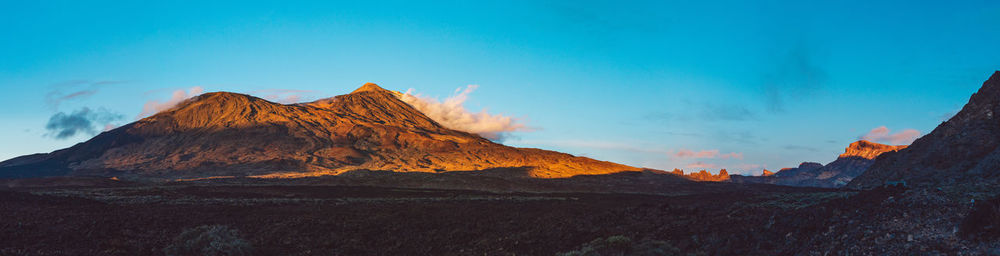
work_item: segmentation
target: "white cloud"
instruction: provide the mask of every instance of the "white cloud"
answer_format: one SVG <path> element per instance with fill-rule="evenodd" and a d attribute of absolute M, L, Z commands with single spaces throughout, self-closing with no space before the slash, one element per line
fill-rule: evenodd
<path fill-rule="evenodd" d="M 912 143 L 913 141 L 921 136 L 920 132 L 914 129 L 905 129 L 896 133 L 892 133 L 886 126 L 881 126 L 871 130 L 870 132 L 860 137 L 860 139 L 876 142 L 885 143 L 889 143 L 897 145 L 904 145 Z"/>
<path fill-rule="evenodd" d="M 686 149 L 681 149 L 672 155 L 678 158 L 691 158 L 695 159 L 704 158 L 718 158 L 727 159 L 732 158 L 739 159 L 743 159 L 743 153 L 731 152 L 732 153 L 720 154 L 719 150 L 717 149 L 694 151 Z"/>
<path fill-rule="evenodd" d="M 182 89 L 173 91 L 171 98 L 165 101 L 153 100 L 148 101 L 144 104 L 142 112 L 136 117 L 139 119 L 152 115 L 164 110 L 171 108 L 184 100 L 201 94 L 205 91 L 200 86 L 196 86 L 188 89 L 187 93 Z"/>
<path fill-rule="evenodd" d="M 507 116 L 490 114 L 483 110 L 479 112 L 471 112 L 465 109 L 462 104 L 468 99 L 468 95 L 476 89 L 478 85 L 469 85 L 465 89 L 457 88 L 452 96 L 446 98 L 443 102 L 431 97 L 413 94 L 413 89 L 409 89 L 406 93 L 397 95 L 401 100 L 409 104 L 429 117 L 447 128 L 473 133 L 495 141 L 502 141 L 510 132 L 521 131 L 529 131 L 529 129 L 517 119 Z"/>

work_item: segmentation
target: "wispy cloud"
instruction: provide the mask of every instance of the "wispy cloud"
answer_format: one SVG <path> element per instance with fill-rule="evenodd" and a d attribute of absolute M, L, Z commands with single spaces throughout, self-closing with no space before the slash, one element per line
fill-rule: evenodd
<path fill-rule="evenodd" d="M 280 89 L 264 89 L 251 92 L 250 95 L 258 95 L 262 98 L 275 102 L 283 104 L 289 104 L 298 103 L 315 99 L 318 92 L 310 90 L 281 89 Z"/>
<path fill-rule="evenodd" d="M 588 148 L 595 149 L 624 151 L 663 154 L 669 153 L 668 151 L 655 149 L 655 147 L 644 147 L 634 144 L 618 142 L 587 140 L 523 140 L 518 143 L 529 145 L 539 145 L 563 147 Z"/>
<path fill-rule="evenodd" d="M 752 173 L 752 171 L 754 171 L 762 169 L 762 165 L 758 164 L 749 164 L 743 163 L 745 164 L 740 164 L 736 165 L 736 169 L 740 170 L 743 173 Z"/>
<path fill-rule="evenodd" d="M 787 150 L 800 151 L 805 150 L 803 151 L 817 152 L 820 150 L 819 149 L 812 147 L 796 145 L 787 145 L 783 147 L 783 148 Z"/>
<path fill-rule="evenodd" d="M 98 128 L 103 126 L 105 131 L 116 126 L 110 122 L 121 120 L 123 116 L 103 109 L 93 110 L 85 107 L 68 114 L 63 112 L 59 112 L 51 116 L 45 127 L 47 131 L 46 135 L 58 139 L 66 139 L 74 136 L 78 134 L 93 135 L 98 134 Z"/>
<path fill-rule="evenodd" d="M 731 159 L 729 158 L 738 159 L 743 159 L 743 153 L 731 152 L 732 153 L 720 154 L 719 150 L 717 149 L 694 151 L 686 149 L 681 149 L 674 153 L 673 154 L 674 157 L 685 159 L 685 158 L 696 159 L 707 159 L 712 158 Z"/>
<path fill-rule="evenodd" d="M 692 163 L 685 166 L 685 168 L 692 169 L 713 169 L 719 167 L 715 164 L 710 163 L 706 163 L 699 161 L 698 162 Z"/>
<path fill-rule="evenodd" d="M 720 155 L 720 158 L 725 159 L 731 159 L 729 158 L 736 159 L 743 159 L 743 154 L 742 152 L 738 153 L 733 152 L 726 154 L 724 154 Z"/>
<path fill-rule="evenodd" d="M 52 110 L 57 110 L 60 104 L 66 101 L 86 99 L 95 94 L 98 93 L 100 86 L 123 83 L 125 81 L 103 80 L 98 81 L 84 80 L 72 80 L 53 84 L 52 89 L 45 96 L 46 105 Z"/>
<path fill-rule="evenodd" d="M 641 117 L 646 120 L 664 122 L 669 122 L 676 121 L 680 122 L 701 121 L 709 122 L 726 121 L 741 121 L 756 120 L 757 116 L 754 112 L 744 106 L 732 104 L 725 104 L 705 103 L 699 104 L 691 103 L 684 109 L 672 111 L 660 111 L 648 113 Z"/>
<path fill-rule="evenodd" d="M 719 154 L 719 150 L 704 150 L 696 152 L 686 149 L 681 149 L 676 152 L 673 156 L 680 158 L 714 158 Z"/>
<path fill-rule="evenodd" d="M 186 93 L 183 89 L 173 91 L 170 98 L 164 101 L 154 100 L 147 101 L 144 105 L 141 113 L 135 119 L 140 119 L 152 115 L 164 110 L 171 108 L 184 100 L 201 94 L 205 91 L 200 86 L 190 87 Z"/>
<path fill-rule="evenodd" d="M 899 132 L 893 133 L 885 126 L 881 126 L 873 129 L 868 133 L 859 137 L 859 139 L 876 142 L 896 144 L 897 145 L 909 144 L 921 136 L 920 132 L 914 129 L 905 129 Z"/>
<path fill-rule="evenodd" d="M 730 131 L 720 130 L 715 133 L 715 139 L 729 143 L 733 142 L 738 143 L 751 145 L 755 145 L 762 141 L 766 141 L 768 139 L 758 137 L 753 133 L 749 131 Z"/>
<path fill-rule="evenodd" d="M 91 96 L 97 93 L 97 90 L 84 90 L 72 92 L 67 94 L 63 92 L 59 92 L 55 91 L 51 92 L 46 95 L 46 102 L 50 109 L 58 109 L 58 106 L 63 102 L 69 100 L 73 100 L 86 98 Z"/>
<path fill-rule="evenodd" d="M 528 127 L 515 118 L 497 114 L 489 114 L 485 109 L 479 112 L 471 112 L 465 109 L 463 105 L 471 93 L 477 89 L 478 85 L 470 85 L 464 88 L 457 88 L 451 96 L 440 102 L 435 98 L 414 94 L 413 88 L 398 97 L 426 115 L 430 118 L 448 128 L 477 134 L 491 140 L 502 141 L 512 132 L 523 131 L 531 131 Z"/>

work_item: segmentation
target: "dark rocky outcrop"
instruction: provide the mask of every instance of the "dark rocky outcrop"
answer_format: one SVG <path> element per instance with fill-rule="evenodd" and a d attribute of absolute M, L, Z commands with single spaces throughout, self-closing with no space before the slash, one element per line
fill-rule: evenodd
<path fill-rule="evenodd" d="M 905 181 L 908 186 L 923 187 L 961 186 L 970 188 L 983 187 L 995 188 L 1000 180 L 1000 117 L 997 116 L 1000 111 L 1000 71 L 997 71 L 983 84 L 979 91 L 972 95 L 968 103 L 954 116 L 941 124 L 928 134 L 916 140 L 907 148 L 894 153 L 885 154 L 877 158 L 872 166 L 865 173 L 851 181 L 848 187 L 862 189 L 877 187 L 891 181 Z"/>

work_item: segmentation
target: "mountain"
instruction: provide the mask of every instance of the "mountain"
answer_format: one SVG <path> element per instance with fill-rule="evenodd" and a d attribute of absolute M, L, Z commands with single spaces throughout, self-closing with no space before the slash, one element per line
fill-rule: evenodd
<path fill-rule="evenodd" d="M 772 173 L 768 171 L 762 173 L 765 175 L 759 176 L 730 175 L 728 181 L 733 183 L 756 184 L 773 184 L 791 186 L 805 186 L 799 184 L 812 177 L 815 170 L 821 168 L 822 164 L 811 162 L 803 162 L 798 167 L 790 168 L 781 168 L 778 172 Z"/>
<path fill-rule="evenodd" d="M 897 151 L 908 147 L 904 145 L 896 146 L 886 145 L 862 140 L 850 144 L 836 160 L 825 165 L 812 162 L 805 162 L 794 168 L 785 168 L 776 173 L 768 175 L 769 171 L 764 170 L 764 176 L 748 176 L 732 175 L 730 181 L 738 183 L 760 183 L 807 187 L 827 187 L 831 188 L 844 186 L 853 179 L 864 172 L 873 164 L 876 157 L 885 153 Z"/>
<path fill-rule="evenodd" d="M 9 178 L 72 175 L 134 177 L 153 177 L 171 179 L 188 179 L 220 176 L 299 177 L 339 174 L 355 170 L 380 170 L 398 172 L 425 172 L 472 171 L 500 168 L 529 168 L 529 177 L 552 178 L 635 171 L 639 168 L 551 151 L 529 148 L 515 148 L 492 142 L 477 135 L 446 128 L 399 99 L 400 93 L 383 89 L 371 82 L 348 94 L 306 103 L 285 105 L 242 94 L 224 92 L 206 93 L 187 100 L 170 109 L 101 134 L 85 142 L 50 153 L 24 156 L 0 162 L 0 176 Z"/>
<path fill-rule="evenodd" d="M 904 181 L 909 186 L 921 187 L 961 185 L 972 187 L 980 185 L 994 188 L 1000 180 L 1000 119 L 996 115 L 1000 110 L 1000 71 L 996 71 L 970 99 L 968 103 L 955 115 L 935 128 L 932 132 L 916 140 L 907 148 L 894 153 L 883 155 L 877 158 L 869 170 L 849 183 L 849 188 L 871 188 L 880 186 L 890 181 Z"/>
<path fill-rule="evenodd" d="M 840 187 L 844 186 L 867 170 L 874 163 L 874 159 L 883 154 L 890 152 L 895 152 L 907 148 L 907 145 L 886 145 L 862 140 L 853 143 L 834 161 L 819 169 L 816 178 L 818 186 L 825 187 Z"/>
<path fill-rule="evenodd" d="M 773 177 L 780 178 L 785 178 L 804 179 L 809 177 L 813 177 L 817 170 L 823 167 L 823 165 L 819 163 L 813 162 L 802 162 L 798 167 L 792 168 L 783 168 L 774 174 Z"/>

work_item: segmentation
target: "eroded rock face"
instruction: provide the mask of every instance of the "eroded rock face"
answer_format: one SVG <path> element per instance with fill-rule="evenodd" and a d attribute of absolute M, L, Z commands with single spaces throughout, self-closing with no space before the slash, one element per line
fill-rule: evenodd
<path fill-rule="evenodd" d="M 897 151 L 906 148 L 908 145 L 896 145 L 898 146 L 887 145 L 871 142 L 865 140 L 861 140 L 851 144 L 846 148 L 845 153 L 841 154 L 839 158 L 859 157 L 866 159 L 874 159 L 883 153 Z"/>
<path fill-rule="evenodd" d="M 730 179 L 730 175 L 728 173 L 726 169 L 721 169 L 718 174 L 714 175 L 707 171 L 706 170 L 702 170 L 698 172 L 693 172 L 689 174 L 685 175 L 683 174 L 683 170 L 679 172 L 679 175 L 683 175 L 688 178 L 692 180 L 699 181 L 712 181 L 717 182 L 726 181 Z M 674 174 L 678 174 L 677 170 L 676 168 Z"/>
<path fill-rule="evenodd" d="M 831 188 L 842 187 L 870 167 L 876 157 L 884 153 L 897 151 L 907 147 L 906 145 L 892 146 L 862 140 L 850 144 L 838 158 L 826 165 L 806 161 L 795 168 L 784 168 L 778 172 L 773 174 L 766 170 L 762 176 L 742 176 L 734 175 L 731 180 L 738 183 L 761 183 L 794 186 L 813 187 L 827 187 Z"/>
<path fill-rule="evenodd" d="M 529 148 L 514 148 L 492 142 L 477 135 L 446 128 L 397 98 L 398 92 L 389 91 L 372 84 L 367 84 L 351 93 L 308 103 L 283 105 L 247 95 L 225 92 L 207 93 L 188 100 L 169 110 L 101 134 L 86 142 L 48 154 L 25 156 L 0 163 L 0 177 L 29 177 L 65 175 L 138 176 L 177 178 L 195 178 L 217 176 L 295 177 L 341 173 L 358 169 L 410 172 L 472 171 L 492 168 L 531 167 L 530 176 L 544 178 L 568 177 L 583 174 L 601 174 L 641 170 L 634 167 L 556 152 Z"/>

